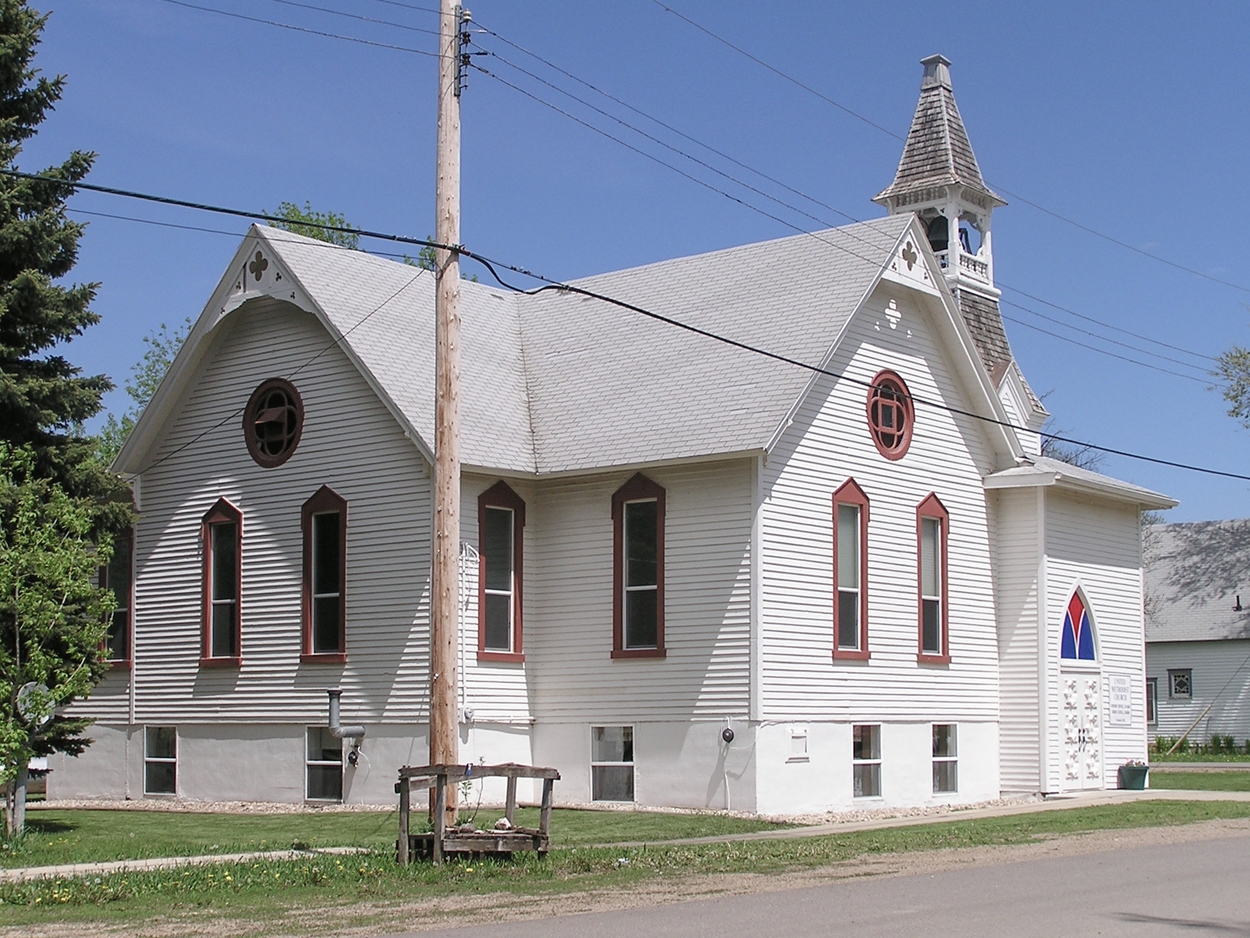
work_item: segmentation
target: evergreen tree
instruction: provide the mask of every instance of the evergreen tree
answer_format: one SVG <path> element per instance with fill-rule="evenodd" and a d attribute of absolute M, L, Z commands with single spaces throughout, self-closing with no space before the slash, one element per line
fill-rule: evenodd
<path fill-rule="evenodd" d="M 18 446 L 29 446 L 35 455 L 37 475 L 56 481 L 70 496 L 96 501 L 101 524 L 115 529 L 127 522 L 128 500 L 123 485 L 94 458 L 95 444 L 82 430 L 82 423 L 100 411 L 102 394 L 112 387 L 106 375 L 84 376 L 57 349 L 99 320 L 90 308 L 97 284 L 61 284 L 74 265 L 84 226 L 67 219 L 64 202 L 74 190 L 67 184 L 81 180 L 89 170 L 95 154 L 75 150 L 63 163 L 40 171 L 48 180 L 0 176 L 0 438 Z M 29 8 L 23 0 L 0 0 L 0 167 L 14 170 L 24 142 L 31 137 L 62 94 L 65 76 L 45 77 L 31 64 L 47 17 Z"/>

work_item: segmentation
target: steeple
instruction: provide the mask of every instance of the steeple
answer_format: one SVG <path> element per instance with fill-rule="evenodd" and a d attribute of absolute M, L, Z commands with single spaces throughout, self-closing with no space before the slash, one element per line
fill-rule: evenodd
<path fill-rule="evenodd" d="M 926 227 L 931 245 L 938 255 L 953 288 L 964 285 L 998 294 L 993 289 L 993 271 L 990 241 L 990 219 L 993 209 L 1007 203 L 986 186 L 953 95 L 948 59 L 938 54 L 920 60 L 924 67 L 920 97 L 893 183 L 872 199 L 893 214 L 908 211 L 916 212 Z"/>
<path fill-rule="evenodd" d="M 1036 431 L 1048 415 L 1016 366 L 998 305 L 999 290 L 994 287 L 990 221 L 993 210 L 1007 203 L 985 184 L 952 92 L 949 60 L 940 54 L 920 60 L 924 68 L 920 96 L 893 183 L 872 199 L 892 214 L 914 212 L 920 219 L 986 369 L 1001 394 L 1011 394 L 1017 418 Z M 1017 389 L 1009 393 L 1008 384 Z"/>

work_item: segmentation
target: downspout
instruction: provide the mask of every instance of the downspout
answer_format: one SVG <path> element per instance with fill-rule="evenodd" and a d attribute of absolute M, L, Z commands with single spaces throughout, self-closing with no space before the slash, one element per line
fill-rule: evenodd
<path fill-rule="evenodd" d="M 348 762 L 354 767 L 357 763 L 361 741 L 366 734 L 366 728 L 361 725 L 351 725 L 343 726 L 340 722 L 340 699 L 342 691 L 336 688 L 327 690 L 329 698 L 329 713 L 328 728 L 332 735 L 339 739 L 348 739 L 352 748 L 348 756 Z"/>

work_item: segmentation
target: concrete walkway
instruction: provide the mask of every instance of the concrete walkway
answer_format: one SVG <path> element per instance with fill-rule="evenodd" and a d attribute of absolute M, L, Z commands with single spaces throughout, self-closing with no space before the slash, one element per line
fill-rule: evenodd
<path fill-rule="evenodd" d="M 616 842 L 599 846 L 621 848 L 651 846 L 685 845 L 819 837 L 854 831 L 893 828 L 1016 815 L 1151 800 L 1196 801 L 1250 801 L 1250 792 L 1200 791 L 1155 789 L 1140 791 L 1106 790 L 1052 796 L 1036 801 L 1024 801 L 963 810 L 957 808 L 933 814 L 888 817 L 826 823 L 795 828 L 661 841 Z M 361 852 L 366 848 L 338 847 L 313 850 L 284 850 L 72 864 L 52 866 L 0 869 L 0 883 L 55 878 L 61 879 L 188 866 L 307 858 L 322 855 L 349 855 Z"/>

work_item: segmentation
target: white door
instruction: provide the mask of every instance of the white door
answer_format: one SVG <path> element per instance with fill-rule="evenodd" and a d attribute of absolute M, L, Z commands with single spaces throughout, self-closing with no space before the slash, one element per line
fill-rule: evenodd
<path fill-rule="evenodd" d="M 1100 674 L 1072 674 L 1062 675 L 1063 693 L 1064 774 L 1063 790 L 1098 789 L 1104 788 L 1101 743 L 1101 723 Z"/>

